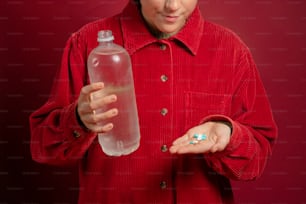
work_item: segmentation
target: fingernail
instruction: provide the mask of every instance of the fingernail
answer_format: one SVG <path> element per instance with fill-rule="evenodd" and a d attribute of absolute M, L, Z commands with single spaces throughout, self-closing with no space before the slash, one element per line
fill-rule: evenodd
<path fill-rule="evenodd" d="M 112 103 L 113 102 L 117 100 L 117 96 L 115 95 L 114 94 L 111 98 Z"/>
<path fill-rule="evenodd" d="M 117 115 L 119 111 L 117 110 L 119 109 L 114 109 L 112 112 L 113 115 Z"/>
<path fill-rule="evenodd" d="M 110 130 L 112 129 L 114 125 L 111 123 L 107 125 L 107 129 Z"/>

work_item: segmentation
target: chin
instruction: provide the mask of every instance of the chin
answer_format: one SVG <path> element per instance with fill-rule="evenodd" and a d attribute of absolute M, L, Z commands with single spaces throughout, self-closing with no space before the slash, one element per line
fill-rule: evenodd
<path fill-rule="evenodd" d="M 164 29 L 160 29 L 161 32 L 167 34 L 172 35 L 170 34 L 177 33 L 179 29 L 171 29 L 167 28 L 169 29 L 166 28 Z"/>

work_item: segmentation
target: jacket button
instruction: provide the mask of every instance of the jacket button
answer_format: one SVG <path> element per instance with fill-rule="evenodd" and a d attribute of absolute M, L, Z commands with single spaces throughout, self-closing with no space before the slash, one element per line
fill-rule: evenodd
<path fill-rule="evenodd" d="M 160 187 L 161 189 L 165 189 L 167 186 L 166 182 L 165 181 L 161 181 L 160 183 Z"/>
<path fill-rule="evenodd" d="M 73 132 L 73 136 L 76 138 L 79 138 L 81 135 L 78 131 L 74 130 Z"/>
<path fill-rule="evenodd" d="M 167 152 L 168 150 L 167 145 L 162 145 L 161 148 L 162 153 L 163 152 Z"/>
<path fill-rule="evenodd" d="M 165 75 L 163 75 L 160 77 L 162 82 L 166 82 L 168 79 L 169 78 Z"/>
<path fill-rule="evenodd" d="M 161 44 L 160 47 L 161 50 L 166 50 L 167 46 L 165 44 Z"/>
<path fill-rule="evenodd" d="M 163 116 L 167 115 L 168 111 L 168 109 L 164 108 L 162 108 L 160 112 L 162 116 L 163 114 Z"/>

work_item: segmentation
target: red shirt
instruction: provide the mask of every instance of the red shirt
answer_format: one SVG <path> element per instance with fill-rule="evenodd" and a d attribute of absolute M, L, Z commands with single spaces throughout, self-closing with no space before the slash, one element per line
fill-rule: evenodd
<path fill-rule="evenodd" d="M 131 4 L 118 16 L 89 23 L 71 36 L 65 48 L 61 66 L 57 75 L 49 100 L 30 117 L 32 135 L 31 152 L 34 160 L 43 163 L 61 165 L 79 164 L 79 178 L 80 182 L 79 203 L 134 203 L 138 204 L 151 203 L 233 203 L 229 179 L 242 180 L 251 180 L 260 176 L 271 153 L 271 145 L 277 134 L 277 130 L 271 112 L 270 106 L 263 86 L 249 50 L 237 36 L 227 29 L 203 20 L 199 8 L 195 9 L 182 30 L 176 35 L 168 39 L 158 40 L 148 32 L 135 6 Z M 141 141 L 139 149 L 128 156 L 116 157 L 107 156 L 102 152 L 95 133 L 88 132 L 79 125 L 76 115 L 76 102 L 81 88 L 88 83 L 86 63 L 89 52 L 96 46 L 97 32 L 103 29 L 112 30 L 115 37 L 115 42 L 125 47 L 131 56 L 141 132 Z M 168 150 L 172 142 L 190 128 L 204 121 L 219 120 L 230 122 L 233 128 L 230 143 L 223 152 L 194 155 L 171 155 Z"/>

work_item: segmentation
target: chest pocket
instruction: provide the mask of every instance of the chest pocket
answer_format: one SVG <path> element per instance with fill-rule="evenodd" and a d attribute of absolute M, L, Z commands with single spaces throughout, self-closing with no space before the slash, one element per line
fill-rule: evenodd
<path fill-rule="evenodd" d="M 184 94 L 185 98 L 185 124 L 188 129 L 194 126 L 199 124 L 203 118 L 208 116 L 211 115 L 219 114 L 224 115 L 229 115 L 231 107 L 230 105 L 231 99 L 231 95 L 221 94 L 216 94 L 197 92 L 187 92 Z"/>

